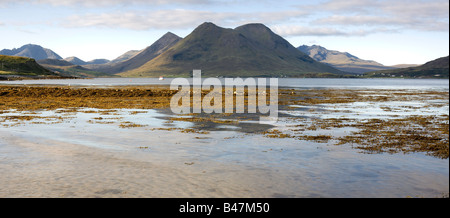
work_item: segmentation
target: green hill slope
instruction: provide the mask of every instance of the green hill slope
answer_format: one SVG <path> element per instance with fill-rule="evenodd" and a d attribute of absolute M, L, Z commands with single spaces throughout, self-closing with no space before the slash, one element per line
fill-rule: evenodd
<path fill-rule="evenodd" d="M 0 75 L 19 75 L 36 76 L 40 75 L 51 76 L 56 75 L 56 74 L 38 64 L 35 60 L 31 58 L 11 56 L 4 55 L 0 55 Z"/>
<path fill-rule="evenodd" d="M 449 56 L 443 57 L 429 62 L 423 65 L 417 67 L 413 67 L 391 70 L 387 70 L 371 72 L 366 74 L 366 77 L 395 77 L 418 78 L 449 78 Z"/>

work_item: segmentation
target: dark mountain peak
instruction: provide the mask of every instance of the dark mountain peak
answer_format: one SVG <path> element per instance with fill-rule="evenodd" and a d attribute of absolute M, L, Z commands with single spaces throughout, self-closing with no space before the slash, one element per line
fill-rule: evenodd
<path fill-rule="evenodd" d="M 318 45 L 306 46 L 308 45 L 303 45 L 297 48 L 299 49 L 299 50 L 306 54 L 310 56 L 317 61 L 322 61 L 326 60 L 328 55 L 330 51 L 323 47 Z"/>
<path fill-rule="evenodd" d="M 204 23 L 198 26 L 197 29 L 209 29 L 218 28 L 222 28 L 220 27 L 215 24 L 211 22 L 204 22 Z"/>
<path fill-rule="evenodd" d="M 64 59 L 66 61 L 71 63 L 75 65 L 81 65 L 79 66 L 88 65 L 96 65 L 105 64 L 111 61 L 107 60 L 108 59 L 95 59 L 87 62 L 80 59 L 78 57 L 72 56 L 73 57 L 68 57 Z"/>
<path fill-rule="evenodd" d="M 244 25 L 235 28 L 235 30 L 240 31 L 245 30 L 245 31 L 262 32 L 272 32 L 270 28 L 269 28 L 263 24 L 259 23 L 252 23 Z"/>
<path fill-rule="evenodd" d="M 216 25 L 213 23 L 209 22 L 205 22 L 196 28 L 190 35 L 203 35 L 207 34 L 209 35 L 213 34 L 214 35 L 220 34 L 226 29 Z"/>
<path fill-rule="evenodd" d="M 267 48 L 275 50 L 283 50 L 287 52 L 289 49 L 291 54 L 298 53 L 299 57 L 305 59 L 303 60 L 312 61 L 309 57 L 300 52 L 286 40 L 282 37 L 273 32 L 271 29 L 263 24 L 257 23 L 251 23 L 235 28 L 235 31 L 241 34 L 247 38 Z"/>
<path fill-rule="evenodd" d="M 315 44 L 311 46 L 308 46 L 304 45 L 307 49 L 311 50 L 315 50 L 320 52 L 327 53 L 331 51 L 327 49 L 326 48 L 319 45 L 315 45 Z"/>
<path fill-rule="evenodd" d="M 311 46 L 304 45 L 302 45 L 298 47 L 299 50 L 306 54 L 308 54 L 307 50 L 308 51 L 310 47 Z"/>
<path fill-rule="evenodd" d="M 341 73 L 341 72 L 327 65 L 316 62 L 311 58 L 298 50 L 287 41 L 280 36 L 272 32 L 269 28 L 262 24 L 249 24 L 238 27 L 234 29 L 230 28 L 223 28 L 209 22 L 206 22 L 197 27 L 194 31 L 175 45 L 157 57 L 138 68 L 123 73 L 122 75 L 133 76 L 188 75 L 192 69 L 202 69 L 209 76 L 296 76 L 306 72 L 311 73 L 325 72 L 330 73 Z"/>
<path fill-rule="evenodd" d="M 178 41 L 178 40 L 182 39 L 182 38 L 170 32 L 168 32 L 165 34 L 154 43 L 153 46 L 162 44 L 164 46 L 168 44 L 170 44 L 174 41 Z"/>
<path fill-rule="evenodd" d="M 337 61 L 336 57 L 340 56 L 339 57 L 340 61 L 346 61 L 361 62 L 359 61 L 368 62 L 365 64 L 373 64 L 382 66 L 382 65 L 373 61 L 363 60 L 347 52 L 342 52 L 334 50 L 329 50 L 326 48 L 319 45 L 313 45 L 311 46 L 303 45 L 297 48 L 299 49 L 299 50 L 309 55 L 313 58 L 318 61 L 329 61 L 334 58 L 335 60 L 333 61 Z"/>
<path fill-rule="evenodd" d="M 303 51 L 309 51 L 313 50 L 318 51 L 328 52 L 329 50 L 319 45 L 315 45 L 315 44 L 310 46 L 306 45 L 303 45 L 297 48 Z"/>
<path fill-rule="evenodd" d="M 315 45 L 309 46 L 313 48 L 318 48 L 325 49 L 325 48 L 319 45 L 313 44 Z M 304 46 L 306 46 L 305 44 Z"/>
<path fill-rule="evenodd" d="M 141 55 L 147 53 L 151 53 L 153 54 L 156 50 L 160 50 L 170 45 L 170 46 L 182 39 L 182 38 L 170 32 L 168 32 L 156 41 L 153 44 L 142 51 L 137 55 Z"/>
<path fill-rule="evenodd" d="M 177 38 L 175 39 L 182 38 L 177 35 L 171 32 L 168 32 L 161 37 L 162 38 Z"/>
<path fill-rule="evenodd" d="M 236 39 L 237 34 L 235 33 L 233 29 L 226 29 L 209 22 L 205 22 L 196 28 L 189 35 L 184 38 L 183 49 L 189 49 L 193 48 L 202 49 L 206 49 L 217 42 L 221 42 L 222 46 L 231 46 L 229 42 L 232 42 L 232 44 L 238 43 Z"/>
<path fill-rule="evenodd" d="M 305 53 L 311 55 L 309 54 L 316 55 L 321 55 L 325 57 L 322 58 L 326 59 L 327 57 L 325 56 L 329 55 L 342 55 L 349 58 L 349 59 L 358 60 L 359 60 L 359 58 L 347 52 L 342 52 L 333 50 L 329 50 L 326 48 L 319 45 L 313 45 L 311 46 L 303 45 L 299 47 L 298 48 L 298 49 Z"/>
<path fill-rule="evenodd" d="M 168 32 L 151 45 L 144 49 L 138 52 L 133 52 L 132 56 L 122 61 L 109 64 L 107 64 L 104 66 L 100 66 L 93 68 L 98 71 L 106 73 L 110 73 L 112 74 L 126 71 L 137 68 L 143 65 L 169 49 L 182 39 L 182 38 L 170 32 Z"/>
<path fill-rule="evenodd" d="M 43 49 L 43 47 L 39 45 L 29 43 L 29 44 L 24 45 L 18 49 L 16 50 L 23 50 L 28 48 L 35 49 Z"/>
<path fill-rule="evenodd" d="M 348 72 L 361 74 L 366 72 L 378 70 L 388 69 L 392 69 L 392 67 L 388 67 L 374 61 L 361 59 L 347 52 L 342 52 L 334 50 L 329 50 L 319 45 L 313 45 L 309 46 L 307 45 L 303 45 L 298 48 L 299 50 L 308 55 L 315 60 L 320 62 L 329 64 L 341 70 Z"/>
<path fill-rule="evenodd" d="M 235 32 L 236 31 L 242 34 L 247 37 L 259 39 L 261 39 L 265 38 L 266 40 L 271 39 L 278 38 L 278 35 L 277 35 L 269 28 L 263 24 L 257 23 L 251 23 L 253 24 L 248 24 L 235 28 Z"/>

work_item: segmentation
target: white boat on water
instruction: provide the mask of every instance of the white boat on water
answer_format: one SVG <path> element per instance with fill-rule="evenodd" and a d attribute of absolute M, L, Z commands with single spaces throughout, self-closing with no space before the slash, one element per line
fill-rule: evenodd
<path fill-rule="evenodd" d="M 160 81 L 164 80 L 164 78 L 165 77 L 161 76 L 159 78 Z"/>

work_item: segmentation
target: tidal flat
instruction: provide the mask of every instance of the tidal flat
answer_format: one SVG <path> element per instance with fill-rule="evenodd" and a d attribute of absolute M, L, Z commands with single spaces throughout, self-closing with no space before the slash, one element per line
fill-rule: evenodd
<path fill-rule="evenodd" d="M 0 90 L 0 163 L 0 197 L 264 197 L 448 197 L 449 188 L 449 90 L 403 89 L 317 89 L 279 88 L 279 121 L 273 125 L 258 124 L 259 114 L 197 114 L 175 115 L 170 112 L 170 99 L 176 92 L 165 86 L 124 86 L 104 87 L 48 85 L 1 85 Z"/>

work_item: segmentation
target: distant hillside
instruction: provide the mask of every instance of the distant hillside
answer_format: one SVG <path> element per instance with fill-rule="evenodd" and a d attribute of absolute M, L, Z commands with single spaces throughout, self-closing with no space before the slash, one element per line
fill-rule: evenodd
<path fill-rule="evenodd" d="M 399 64 L 395 65 L 389 66 L 396 69 L 399 68 L 403 68 L 414 67 L 421 66 L 417 64 Z"/>
<path fill-rule="evenodd" d="M 95 59 L 88 62 L 86 62 L 78 58 L 73 56 L 74 57 L 69 57 L 64 59 L 64 60 L 69 62 L 75 65 L 82 65 L 80 66 L 86 65 L 90 65 L 105 64 L 110 62 L 109 60 L 105 59 Z"/>
<path fill-rule="evenodd" d="M 40 60 L 36 62 L 41 65 L 45 65 L 62 66 L 73 66 L 74 64 L 70 62 L 65 60 L 49 59 L 43 59 L 45 60 Z"/>
<path fill-rule="evenodd" d="M 396 77 L 419 78 L 449 78 L 449 56 L 446 57 L 443 57 L 429 62 L 423 65 L 416 67 L 402 68 L 404 69 L 386 70 L 366 73 L 366 77 Z"/>
<path fill-rule="evenodd" d="M 122 55 L 111 61 L 111 63 L 117 63 L 128 60 L 142 51 L 143 50 L 131 50 L 127 52 Z"/>
<path fill-rule="evenodd" d="M 71 63 L 74 65 L 86 65 L 86 62 L 74 56 L 70 57 L 68 57 L 63 60 Z"/>
<path fill-rule="evenodd" d="M 340 70 L 353 73 L 362 74 L 366 72 L 381 70 L 390 69 L 394 69 L 394 67 L 388 67 L 374 61 L 364 60 L 357 57 L 346 52 L 341 52 L 327 49 L 323 47 L 317 45 L 309 46 L 304 45 L 297 48 L 311 57 L 315 60 L 324 63 L 326 63 Z"/>
<path fill-rule="evenodd" d="M 155 77 L 159 76 L 176 77 L 182 76 L 186 77 L 190 77 L 193 69 L 201 69 L 204 76 L 244 77 L 255 76 L 265 77 L 267 76 L 288 77 L 296 77 L 311 73 L 315 74 L 326 73 L 342 74 L 342 72 L 330 66 L 318 62 L 298 50 L 283 38 L 277 35 L 264 25 L 260 24 L 249 24 L 233 29 L 227 29 L 219 27 L 212 23 L 204 23 L 198 27 L 189 35 L 185 38 L 181 40 L 165 52 L 136 69 L 131 69 L 124 73 L 120 73 L 121 76 L 140 77 Z"/>
<path fill-rule="evenodd" d="M 89 65 L 93 64 L 91 65 L 105 64 L 110 62 L 109 60 L 105 59 L 96 59 L 86 62 L 87 63 L 84 65 Z"/>
<path fill-rule="evenodd" d="M 141 51 L 130 58 L 126 60 L 119 62 L 111 64 L 91 66 L 86 66 L 91 69 L 111 74 L 115 74 L 136 69 L 147 63 L 173 46 L 182 39 L 178 36 L 170 32 L 168 32 L 150 46 Z"/>
<path fill-rule="evenodd" d="M 38 63 L 42 66 L 55 72 L 58 72 L 60 75 L 72 77 L 83 77 L 81 78 L 90 77 L 88 78 L 97 77 L 111 77 L 111 75 L 100 72 L 94 71 L 83 67 L 79 65 L 75 65 L 69 62 L 64 60 L 46 59 L 44 60 L 39 60 Z"/>
<path fill-rule="evenodd" d="M 45 68 L 38 64 L 35 60 L 31 58 L 21 57 L 12 56 L 0 55 L 0 75 L 28 75 L 32 76 L 43 75 L 56 75 L 51 71 Z"/>
<path fill-rule="evenodd" d="M 0 55 L 16 56 L 32 58 L 36 60 L 49 59 L 62 59 L 60 56 L 51 50 L 40 46 L 39 45 L 27 44 L 17 49 L 15 48 L 11 50 L 7 49 L 4 49 L 0 51 Z"/>

